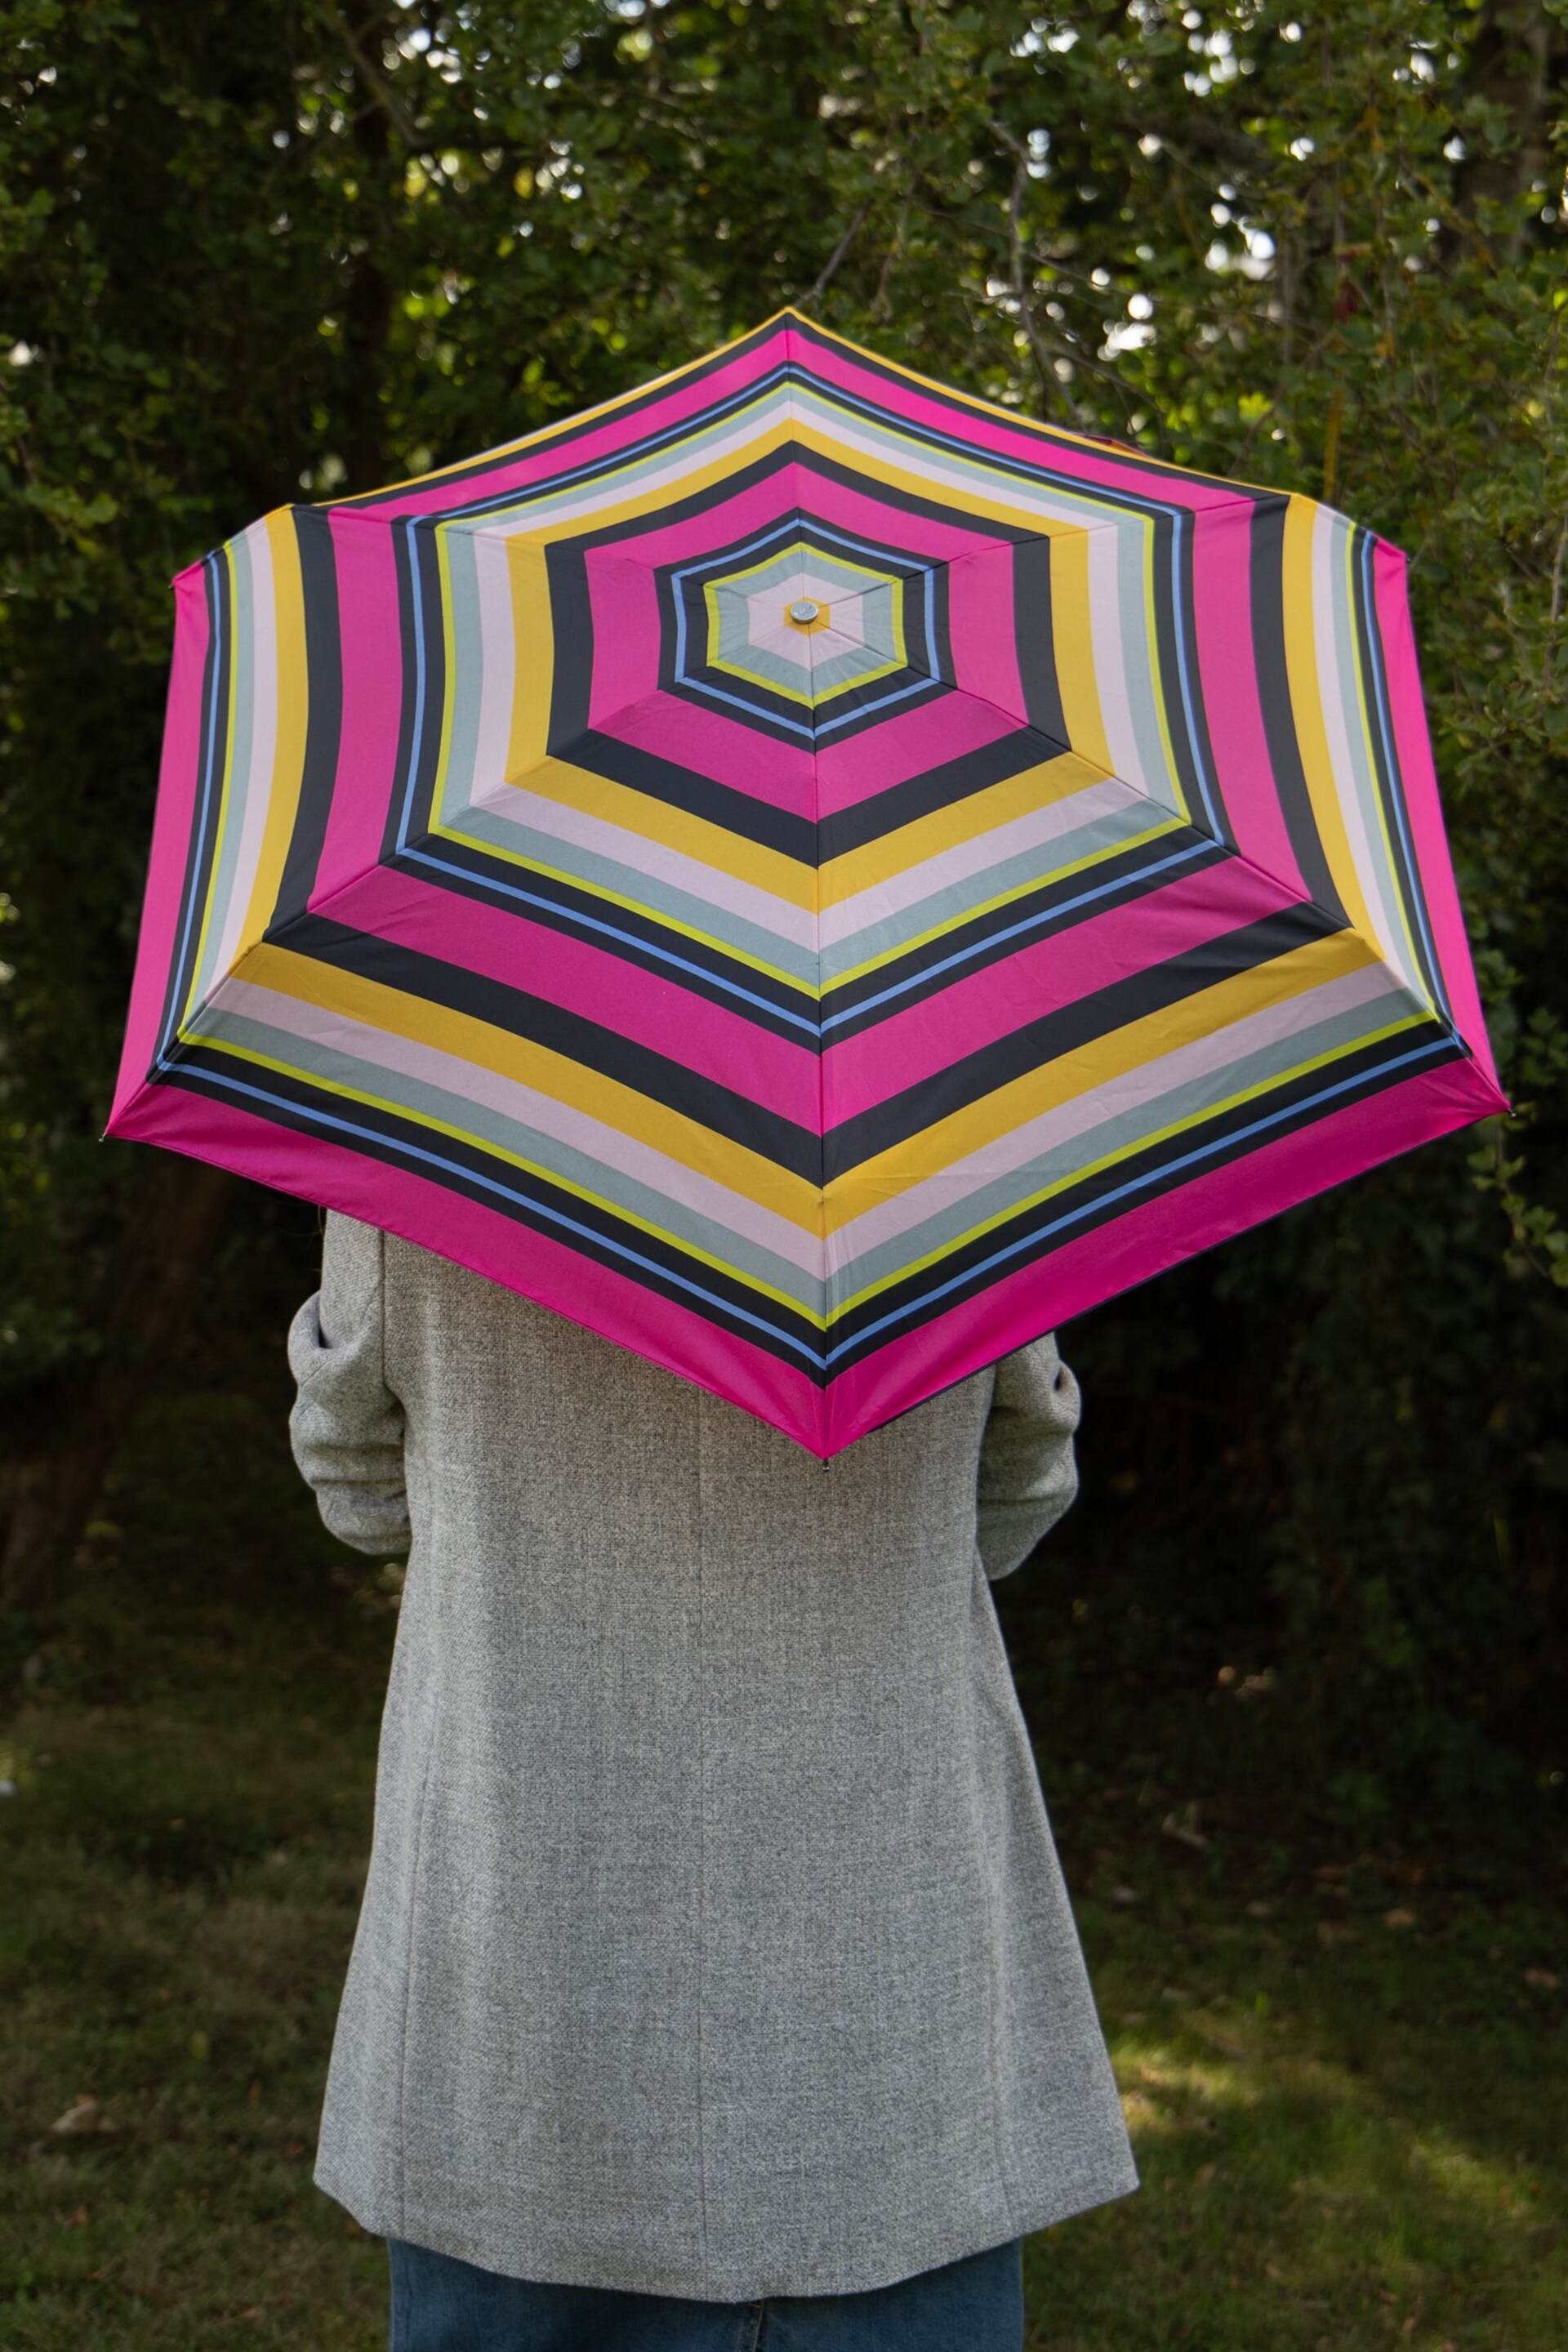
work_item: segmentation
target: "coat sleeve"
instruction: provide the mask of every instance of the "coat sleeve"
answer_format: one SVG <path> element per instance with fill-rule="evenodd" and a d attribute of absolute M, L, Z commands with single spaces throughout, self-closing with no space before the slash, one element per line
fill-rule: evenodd
<path fill-rule="evenodd" d="M 406 1550 L 410 1538 L 405 1474 L 405 1418 L 402 1406 L 386 1384 L 384 1360 L 384 1236 L 376 1228 L 329 1213 L 324 1237 L 321 1289 L 300 1308 L 289 1333 L 289 1360 L 299 1389 L 289 1426 L 297 1465 L 316 1494 L 321 1517 L 331 1534 L 360 1550 L 384 1554 Z"/>
<path fill-rule="evenodd" d="M 986 1575 L 994 1580 L 1016 1570 L 1071 1504 L 1079 1486 L 1072 1438 L 1079 1419 L 1079 1394 L 1074 1377 L 1059 1358 L 1054 1336 L 1049 1335 L 1002 1360 L 996 1367 L 992 1406 L 983 1440 L 978 1482 L 978 1539 Z"/>

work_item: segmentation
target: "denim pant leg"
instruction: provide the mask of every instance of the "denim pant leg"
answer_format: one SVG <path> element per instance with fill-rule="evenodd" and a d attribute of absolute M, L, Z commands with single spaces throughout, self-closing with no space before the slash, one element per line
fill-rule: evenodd
<path fill-rule="evenodd" d="M 387 2352 L 755 2352 L 765 2308 L 529 2282 L 490 2272 L 449 2256 L 397 2241 L 390 2241 L 391 2315 Z"/>
<path fill-rule="evenodd" d="M 1022 2241 L 1017 2240 L 877 2291 L 841 2296 L 773 2299 L 767 2304 L 758 2352 L 1022 2352 L 1025 2319 L 1022 2283 Z"/>
<path fill-rule="evenodd" d="M 527 2282 L 505 2277 L 446 2255 L 395 2241 L 389 2242 L 393 2295 L 388 2352 L 1021 2352 L 1024 2326 L 1020 2242 L 1015 2242 L 878 2290 L 839 2296 L 769 2299 L 765 2304 L 722 2304 Z"/>

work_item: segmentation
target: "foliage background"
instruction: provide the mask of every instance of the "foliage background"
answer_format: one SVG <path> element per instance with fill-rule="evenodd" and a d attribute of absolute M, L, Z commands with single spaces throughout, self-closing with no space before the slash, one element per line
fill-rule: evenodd
<path fill-rule="evenodd" d="M 1066 1336 L 1087 1390 L 1084 1504 L 1005 1608 L 1042 1738 L 1194 1841 L 1223 1829 L 1262 1848 L 1373 1847 L 1494 1883 L 1550 1872 L 1561 1849 L 1568 1734 L 1563 1517 L 1568 1488 L 1568 988 L 1558 947 L 1568 915 L 1568 434 L 1562 221 L 1568 0 L 1110 0 L 1044 13 L 1018 0 L 4 0 L 0 134 L 0 1396 L 6 1641 L 18 1662 L 59 1603 L 95 1494 L 140 1398 L 195 1380 L 255 1383 L 258 1344 L 310 1284 L 314 1225 L 298 1208 L 138 1149 L 99 1146 L 127 989 L 155 776 L 174 572 L 268 507 L 413 473 L 557 418 L 742 331 L 787 300 L 890 356 L 1022 409 L 1219 471 L 1328 496 L 1408 549 L 1449 827 L 1514 1120 L 1420 1152 L 1088 1318 Z"/>

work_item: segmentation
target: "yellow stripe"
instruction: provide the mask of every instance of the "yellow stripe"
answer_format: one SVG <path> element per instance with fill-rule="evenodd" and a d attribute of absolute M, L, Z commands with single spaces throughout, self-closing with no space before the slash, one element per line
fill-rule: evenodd
<path fill-rule="evenodd" d="M 810 1003 L 820 993 L 815 984 L 803 981 L 798 974 L 753 954 L 719 932 L 711 932 L 680 919 L 661 905 L 620 892 L 570 867 L 550 864 L 536 854 L 509 849 L 486 837 L 481 845 L 487 855 L 499 857 L 517 867 L 571 885 L 603 902 L 654 919 L 662 929 L 702 943 L 722 953 L 728 960 L 742 963 L 800 992 Z M 437 836 L 470 845 L 476 838 L 457 827 L 438 825 L 432 828 Z M 689 895 L 701 895 L 694 887 Z"/>
<path fill-rule="evenodd" d="M 770 1160 L 633 1088 L 490 1024 L 268 944 L 259 944 L 245 958 L 237 977 L 374 1029 L 417 1042 L 549 1095 L 773 1212 L 809 1233 L 817 1230 L 817 1190 Z"/>
<path fill-rule="evenodd" d="M 1025 881 L 985 900 L 965 904 L 918 937 L 902 937 L 892 946 L 850 970 L 834 974 L 833 987 L 844 986 L 985 915 L 1034 893 L 1045 883 L 1064 880 L 1136 846 L 1143 845 L 1182 827 L 1181 820 L 1161 809 L 1155 821 L 1142 834 L 1121 837 L 1062 866 L 1041 869 Z"/>
<path fill-rule="evenodd" d="M 265 518 L 272 561 L 277 667 L 276 730 L 272 774 L 267 792 L 266 823 L 240 944 L 260 938 L 272 916 L 293 829 L 302 780 L 309 708 L 309 695 L 303 597 L 297 537 L 290 511 L 283 509 Z"/>
<path fill-rule="evenodd" d="M 512 704 L 508 749 L 508 776 L 517 780 L 546 758 L 554 657 L 552 614 L 545 555 L 541 546 L 516 535 L 506 541 L 511 610 L 513 653 Z"/>
<path fill-rule="evenodd" d="M 750 1270 L 701 1247 L 689 1238 L 647 1218 L 614 1196 L 581 1184 L 559 1170 L 389 1095 L 382 1095 L 322 1074 L 302 1063 L 267 1054 L 227 1038 L 207 1038 L 205 1043 L 244 1063 L 300 1080 L 337 1099 L 393 1115 L 425 1131 L 482 1150 L 487 1157 L 536 1176 L 553 1187 L 613 1215 L 617 1221 L 662 1242 L 691 1259 L 742 1284 L 752 1294 L 771 1298 L 820 1329 L 826 1318 L 798 1297 L 765 1282 Z"/>
<path fill-rule="evenodd" d="M 221 785 L 210 883 L 204 904 L 196 952 L 190 967 L 194 992 L 205 971 L 210 934 L 221 917 L 216 906 L 216 882 L 222 869 L 225 846 L 230 821 L 237 718 L 238 697 L 235 689 L 236 652 L 231 646 L 229 691 L 227 697 Z M 220 551 L 228 572 L 230 614 L 236 614 L 237 602 L 234 547 L 231 541 Z M 188 996 L 180 1016 L 188 1011 L 192 999 Z"/>
<path fill-rule="evenodd" d="M 1378 834 L 1382 842 L 1388 881 L 1388 896 L 1404 945 L 1403 968 L 1409 980 L 1424 992 L 1421 960 L 1407 917 L 1405 900 L 1397 880 L 1400 861 L 1389 833 L 1382 793 L 1374 788 L 1369 796 Z M 1352 626 L 1350 632 L 1356 682 L 1354 719 L 1361 730 L 1367 772 L 1374 779 L 1378 772 L 1378 758 L 1371 735 L 1374 689 L 1370 688 L 1364 672 L 1360 632 Z M 1354 612 L 1355 538 L 1352 530 L 1343 531 L 1344 593 L 1349 611 Z M 1359 790 L 1354 779 L 1347 779 L 1346 790 Z"/>
<path fill-rule="evenodd" d="M 526 770 L 513 772 L 507 781 L 519 788 L 605 822 L 627 833 L 694 859 L 699 864 L 753 886 L 801 910 L 815 906 L 812 867 L 661 801 L 552 757 Z"/>
<path fill-rule="evenodd" d="M 821 870 L 823 908 L 833 907 L 977 836 L 1110 780 L 1107 772 L 1069 752 L 1008 778 L 825 863 Z"/>
<path fill-rule="evenodd" d="M 1068 738 L 1074 748 L 1109 774 L 1114 772 L 1098 693 L 1091 621 L 1087 531 L 1053 534 L 1050 547 L 1051 620 L 1057 677 Z"/>
<path fill-rule="evenodd" d="M 1351 932 L 1341 931 L 1228 978 L 1025 1074 L 837 1179 L 826 1188 L 829 1229 L 837 1231 L 878 1202 L 904 1193 L 1035 1118 L 1245 1017 L 1380 961 L 1376 949 Z"/>
<path fill-rule="evenodd" d="M 1313 541 L 1317 502 L 1293 494 L 1288 503 L 1282 549 L 1283 627 L 1291 714 L 1316 827 L 1332 878 L 1353 928 L 1375 944 L 1382 944 L 1366 902 L 1344 823 L 1340 789 L 1335 775 L 1324 721 L 1316 647 L 1316 619 L 1313 591 Z"/>
<path fill-rule="evenodd" d="M 1109 1171 L 1156 1144 L 1166 1141 L 1275 1091 L 1279 1087 L 1343 1059 L 1345 1046 L 1330 1048 L 1165 1125 L 1140 1134 L 1095 1160 L 1083 1164 L 916 1260 L 900 1265 L 893 1272 L 835 1305 L 830 1321 L 836 1322 L 877 1295 L 942 1263 L 959 1250 L 1094 1175 Z M 1390 1038 L 1423 1024 L 1429 1016 L 1415 1011 L 1405 1017 L 1379 1027 L 1357 1041 L 1357 1048 Z"/>

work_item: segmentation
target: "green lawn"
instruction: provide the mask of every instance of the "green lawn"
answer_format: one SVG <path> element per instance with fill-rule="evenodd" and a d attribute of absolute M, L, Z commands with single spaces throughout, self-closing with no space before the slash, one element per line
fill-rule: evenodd
<path fill-rule="evenodd" d="M 310 2186 L 309 2162 L 322 2069 L 357 1900 L 391 1607 L 374 1575 L 321 1538 L 276 1442 L 276 1404 L 218 1392 L 152 1409 L 87 1549 L 74 1597 L 47 1628 L 14 1627 L 0 1731 L 0 2348 L 17 2352 L 202 2352 L 233 2344 L 368 2352 L 384 2342 L 384 2254 Z M 1055 2352 L 1412 2346 L 1426 2352 L 1568 2352 L 1568 1933 L 1559 1914 L 1482 1906 L 1438 1885 L 1406 1885 L 1363 1858 L 1310 1857 L 1265 1884 L 1233 1857 L 1163 1832 L 1160 1812 L 1088 1789 L 1058 1797 L 1057 1821 L 1144 2179 L 1139 2196 L 1044 2234 L 1029 2247 L 1031 2346 Z"/>

